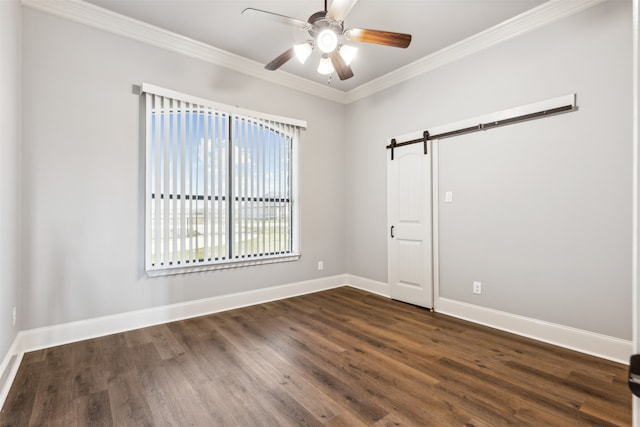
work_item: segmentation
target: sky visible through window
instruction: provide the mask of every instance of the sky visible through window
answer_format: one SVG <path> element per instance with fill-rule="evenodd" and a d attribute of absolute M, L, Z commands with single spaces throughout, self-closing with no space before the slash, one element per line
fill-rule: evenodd
<path fill-rule="evenodd" d="M 155 164 L 164 164 L 165 158 L 169 158 L 169 177 L 168 189 L 182 188 L 183 175 L 186 188 L 191 189 L 190 194 L 204 195 L 205 176 L 224 174 L 223 169 L 226 165 L 229 117 L 217 115 L 188 113 L 184 114 L 187 126 L 183 126 L 182 114 L 154 114 L 152 116 L 152 175 L 156 175 Z M 255 196 L 287 196 L 285 187 L 280 189 L 278 185 L 282 180 L 274 174 L 282 172 L 286 173 L 283 181 L 288 181 L 290 171 L 287 165 L 290 159 L 283 157 L 277 160 L 281 144 L 286 137 L 275 130 L 246 120 L 234 118 L 234 151 L 236 175 L 241 175 L 249 172 L 257 184 Z M 209 187 L 208 195 L 226 195 L 227 188 L 218 180 L 213 180 L 214 187 Z M 165 193 L 163 185 L 166 181 L 154 182 L 153 193 Z M 184 132 L 184 144 L 178 139 Z M 207 173 L 205 174 L 205 156 Z"/>

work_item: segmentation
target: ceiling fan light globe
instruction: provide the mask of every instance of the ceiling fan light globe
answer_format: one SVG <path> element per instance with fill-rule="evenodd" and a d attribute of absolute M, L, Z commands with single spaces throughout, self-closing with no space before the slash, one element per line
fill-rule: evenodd
<path fill-rule="evenodd" d="M 332 29 L 326 28 L 317 35 L 316 40 L 318 47 L 322 52 L 327 53 L 333 52 L 337 48 L 338 42 L 338 36 Z"/>
<path fill-rule="evenodd" d="M 312 52 L 313 48 L 312 44 L 307 42 L 294 45 L 294 50 L 296 57 L 301 64 L 304 64 Z"/>
<path fill-rule="evenodd" d="M 357 47 L 346 45 L 344 45 L 340 47 L 339 53 L 345 62 L 346 65 L 350 65 L 357 53 L 358 49 Z"/>
<path fill-rule="evenodd" d="M 318 74 L 328 75 L 332 74 L 334 72 L 334 68 L 332 63 L 329 57 L 325 55 L 321 58 L 321 59 L 317 69 Z"/>

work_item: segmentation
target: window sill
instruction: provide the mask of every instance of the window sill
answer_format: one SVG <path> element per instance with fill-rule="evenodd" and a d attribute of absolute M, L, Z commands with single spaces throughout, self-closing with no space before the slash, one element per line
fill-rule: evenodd
<path fill-rule="evenodd" d="M 214 262 L 206 264 L 165 266 L 160 267 L 146 271 L 148 277 L 153 277 L 200 272 L 244 267 L 269 264 L 295 261 L 300 258 L 300 254 L 286 254 L 288 255 L 266 257 L 264 258 L 242 259 Z"/>

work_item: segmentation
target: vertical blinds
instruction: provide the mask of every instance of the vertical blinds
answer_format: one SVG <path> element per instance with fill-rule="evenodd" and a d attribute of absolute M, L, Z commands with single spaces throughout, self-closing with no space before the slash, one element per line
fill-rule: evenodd
<path fill-rule="evenodd" d="M 233 175 L 233 200 L 232 209 L 235 214 L 233 225 L 233 253 L 235 258 L 271 255 L 278 255 L 292 253 L 291 221 L 292 217 L 292 140 L 298 138 L 298 129 L 291 125 L 268 121 L 259 121 L 255 118 L 235 116 L 232 120 L 235 173 Z"/>
<path fill-rule="evenodd" d="M 150 90 L 144 87 L 146 100 L 146 190 L 146 267 L 148 271 L 186 266 L 225 265 L 241 260 L 262 259 L 292 255 L 296 249 L 294 223 L 294 151 L 299 135 L 300 123 L 282 121 L 274 116 L 252 115 L 242 111 L 225 111 L 206 101 L 164 90 Z"/>

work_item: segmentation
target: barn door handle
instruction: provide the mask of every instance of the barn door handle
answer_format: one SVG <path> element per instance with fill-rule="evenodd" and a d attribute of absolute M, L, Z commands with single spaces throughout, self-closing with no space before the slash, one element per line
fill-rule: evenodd
<path fill-rule="evenodd" d="M 394 226 L 392 225 L 390 229 L 390 234 L 391 238 L 392 238 L 396 237 L 394 235 Z"/>

